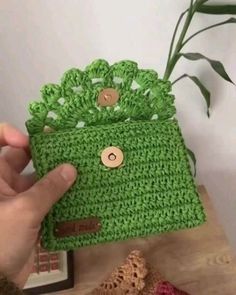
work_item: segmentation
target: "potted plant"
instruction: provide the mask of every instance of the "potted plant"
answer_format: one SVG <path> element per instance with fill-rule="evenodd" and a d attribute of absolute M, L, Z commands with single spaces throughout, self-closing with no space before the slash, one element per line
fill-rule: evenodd
<path fill-rule="evenodd" d="M 205 60 L 218 75 L 226 81 L 235 84 L 231 79 L 227 73 L 223 64 L 219 61 L 207 57 L 200 53 L 194 52 L 185 52 L 184 49 L 185 45 L 189 43 L 192 39 L 206 31 L 211 30 L 220 26 L 231 24 L 236 24 L 236 18 L 231 17 L 221 22 L 217 22 L 209 26 L 203 28 L 191 35 L 187 36 L 188 31 L 190 26 L 193 19 L 197 13 L 202 13 L 212 15 L 236 15 L 236 5 L 231 5 L 226 3 L 222 5 L 216 5 L 208 4 L 209 0 L 191 0 L 189 6 L 180 16 L 175 27 L 169 50 L 168 57 L 164 74 L 164 80 L 169 80 L 178 61 L 182 58 L 189 59 L 187 60 L 192 61 Z M 173 85 L 181 80 L 185 78 L 191 79 L 194 84 L 198 87 L 202 95 L 205 100 L 207 109 L 206 110 L 207 116 L 210 117 L 211 97 L 211 93 L 200 79 L 196 76 L 190 75 L 185 73 L 171 83 Z M 188 150 L 190 156 L 195 166 L 196 164 L 196 159 L 194 153 L 190 150 Z M 183 26 L 181 31 L 179 33 L 180 26 L 183 21 Z M 195 171 L 196 174 L 196 168 Z"/>

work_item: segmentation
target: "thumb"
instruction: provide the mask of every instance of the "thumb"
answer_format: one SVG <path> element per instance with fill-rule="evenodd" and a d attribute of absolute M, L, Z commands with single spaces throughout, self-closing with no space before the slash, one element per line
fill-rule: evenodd
<path fill-rule="evenodd" d="M 35 218 L 41 222 L 44 217 L 48 212 L 54 203 L 56 203 L 72 185 L 76 179 L 77 173 L 76 169 L 70 164 L 62 164 L 50 172 L 40 180 L 36 183 L 28 190 L 21 194 L 22 198 L 27 199 L 28 206 L 35 214 Z"/>

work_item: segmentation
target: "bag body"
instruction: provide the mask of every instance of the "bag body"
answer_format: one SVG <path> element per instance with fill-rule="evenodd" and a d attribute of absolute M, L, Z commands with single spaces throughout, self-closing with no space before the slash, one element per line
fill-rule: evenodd
<path fill-rule="evenodd" d="M 74 68 L 64 75 L 61 85 L 49 84 L 42 89 L 43 101 L 30 104 L 31 119 L 27 122 L 33 162 L 39 179 L 58 165 L 65 162 L 73 164 L 78 169 L 78 177 L 74 185 L 52 209 L 43 222 L 42 235 L 43 246 L 50 250 L 68 250 L 94 244 L 146 236 L 159 233 L 193 227 L 202 224 L 206 219 L 191 172 L 187 151 L 177 120 L 173 118 L 175 113 L 172 96 L 170 92 L 170 83 L 158 79 L 157 74 L 151 70 L 139 70 L 134 62 L 122 61 L 110 67 L 106 61 L 98 60 L 88 66 L 84 72 Z M 55 117 L 49 116 L 52 111 Z"/>

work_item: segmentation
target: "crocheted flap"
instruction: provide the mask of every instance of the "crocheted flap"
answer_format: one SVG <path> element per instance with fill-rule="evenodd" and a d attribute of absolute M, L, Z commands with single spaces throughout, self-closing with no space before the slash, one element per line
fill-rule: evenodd
<path fill-rule="evenodd" d="M 77 127 L 96 125 L 108 124 L 116 122 L 122 122 L 126 120 L 148 120 L 152 119 L 165 120 L 173 117 L 175 113 L 175 108 L 173 104 L 174 98 L 170 93 L 171 87 L 170 82 L 158 79 L 157 73 L 153 70 L 148 70 L 138 69 L 137 64 L 131 61 L 121 61 L 111 66 L 104 60 L 97 60 L 90 64 L 84 71 L 74 68 L 66 72 L 63 77 L 60 85 L 54 84 L 48 84 L 43 87 L 41 91 L 43 101 L 31 103 L 29 109 L 32 118 L 26 122 L 27 129 L 30 135 L 42 132 L 45 126 L 49 127 L 54 130 L 65 130 Z M 111 89 L 116 90 L 119 98 L 112 106 L 103 107 L 97 103 L 99 94 L 103 89 Z"/>
<path fill-rule="evenodd" d="M 186 149 L 177 123 L 174 119 L 161 122 L 157 121 L 148 121 L 115 123 L 107 125 L 82 128 L 70 131 L 37 134 L 31 137 L 32 156 L 37 173 L 41 177 L 60 163 L 70 162 L 79 170 L 79 176 L 75 184 L 53 208 L 44 222 L 43 231 L 43 245 L 47 248 L 53 250 L 65 250 L 72 249 L 82 246 L 149 235 L 151 234 L 191 227 L 201 224 L 205 218 L 191 174 Z M 76 220 L 82 222 L 92 217 L 100 219 L 100 226 L 98 231 L 74 235 L 75 229 L 72 225 L 72 235 L 58 237 L 55 232 L 57 225 L 64 222 Z M 123 161 L 122 165 L 114 169 L 106 167 L 101 160 L 102 151 L 109 146 L 119 147 L 123 154 Z M 90 223 L 88 230 L 94 225 Z M 68 230 L 71 232 L 71 222 Z"/>

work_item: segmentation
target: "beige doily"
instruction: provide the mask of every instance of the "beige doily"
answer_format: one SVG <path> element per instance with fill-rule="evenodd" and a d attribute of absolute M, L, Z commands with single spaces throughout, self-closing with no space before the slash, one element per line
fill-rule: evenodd
<path fill-rule="evenodd" d="M 141 252 L 136 250 L 131 252 L 127 258 L 122 266 L 114 270 L 110 276 L 97 288 L 89 295 L 127 295 L 125 294 L 134 295 L 153 295 L 157 294 L 176 295 L 190 295 L 183 291 L 178 289 L 169 282 L 161 275 L 157 269 L 147 264 Z"/>
<path fill-rule="evenodd" d="M 114 270 L 112 274 L 96 289 L 90 295 L 126 295 L 124 294 L 136 295 L 140 294 L 140 291 L 144 289 L 145 285 L 145 280 L 144 280 L 148 273 L 147 267 L 146 266 L 146 262 L 142 255 L 140 251 L 135 250 L 130 253 L 123 265 Z"/>

